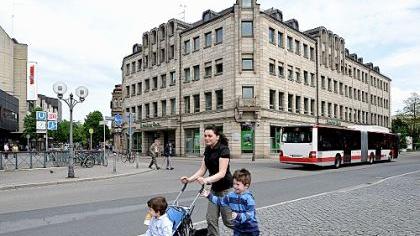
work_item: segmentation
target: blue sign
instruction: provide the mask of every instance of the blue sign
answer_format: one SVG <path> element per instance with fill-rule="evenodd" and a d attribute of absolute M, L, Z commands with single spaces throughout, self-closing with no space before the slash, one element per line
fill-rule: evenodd
<path fill-rule="evenodd" d="M 122 118 L 123 117 L 119 114 L 116 114 L 114 117 L 114 121 L 116 126 L 121 126 L 123 121 Z"/>
<path fill-rule="evenodd" d="M 47 119 L 47 112 L 41 111 L 36 111 L 36 120 L 39 121 L 46 121 Z"/>
<path fill-rule="evenodd" d="M 47 129 L 50 130 L 57 130 L 57 121 L 48 121 L 47 124 Z"/>

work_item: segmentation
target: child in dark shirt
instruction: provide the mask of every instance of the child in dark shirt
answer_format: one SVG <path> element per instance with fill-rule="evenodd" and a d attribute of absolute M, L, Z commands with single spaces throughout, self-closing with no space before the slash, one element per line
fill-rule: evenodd
<path fill-rule="evenodd" d="M 234 236 L 258 236 L 259 232 L 258 223 L 256 219 L 255 202 L 254 198 L 248 190 L 251 182 L 251 175 L 249 171 L 244 169 L 234 171 L 233 180 L 233 185 L 234 191 L 228 194 L 223 197 L 219 197 L 215 196 L 205 189 L 202 194 L 203 196 L 208 198 L 212 202 L 220 206 L 229 206 L 232 211 L 232 215 L 234 226 Z"/>

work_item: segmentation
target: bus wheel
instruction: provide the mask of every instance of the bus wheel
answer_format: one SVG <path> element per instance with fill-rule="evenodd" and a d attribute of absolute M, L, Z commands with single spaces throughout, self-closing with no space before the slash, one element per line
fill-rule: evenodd
<path fill-rule="evenodd" d="M 337 169 L 341 167 L 341 156 L 339 155 L 338 154 L 335 158 L 335 162 L 334 167 Z"/>
<path fill-rule="evenodd" d="M 374 155 L 372 152 L 369 157 L 369 161 L 368 159 L 369 164 L 373 164 L 374 162 Z"/>

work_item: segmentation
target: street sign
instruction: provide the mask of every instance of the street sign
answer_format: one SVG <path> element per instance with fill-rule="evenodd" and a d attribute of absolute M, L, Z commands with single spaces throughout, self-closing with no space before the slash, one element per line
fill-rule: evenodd
<path fill-rule="evenodd" d="M 116 126 L 121 126 L 122 124 L 122 116 L 120 114 L 116 114 L 114 117 L 114 121 Z"/>
<path fill-rule="evenodd" d="M 99 121 L 99 125 L 106 125 L 107 122 L 105 121 Z"/>
<path fill-rule="evenodd" d="M 57 113 L 48 112 L 48 121 L 57 121 Z"/>
<path fill-rule="evenodd" d="M 41 111 L 36 111 L 36 120 L 39 121 L 46 121 L 47 119 L 47 112 Z"/>
<path fill-rule="evenodd" d="M 47 124 L 46 121 L 36 121 L 36 132 L 39 133 L 45 133 L 47 128 Z"/>
<path fill-rule="evenodd" d="M 113 121 L 114 119 L 114 117 L 109 116 L 105 116 L 105 120 L 108 121 Z"/>
<path fill-rule="evenodd" d="M 91 127 L 89 130 L 90 135 L 91 133 L 92 135 L 94 131 Z"/>
<path fill-rule="evenodd" d="M 49 121 L 48 121 L 47 125 L 47 129 L 50 130 L 57 130 L 57 121 L 51 120 Z"/>

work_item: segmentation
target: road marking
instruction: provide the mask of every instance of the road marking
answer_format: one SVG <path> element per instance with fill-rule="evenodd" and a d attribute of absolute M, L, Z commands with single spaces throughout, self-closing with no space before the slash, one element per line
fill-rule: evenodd
<path fill-rule="evenodd" d="M 283 205 L 304 200 L 335 193 L 344 193 L 348 192 L 367 187 L 370 187 L 381 183 L 387 180 L 389 180 L 395 178 L 401 177 L 419 172 L 420 172 L 420 170 L 409 172 L 402 174 L 388 177 L 377 181 L 373 183 L 356 185 L 357 186 L 348 187 L 340 189 L 322 193 L 317 194 L 300 198 L 295 199 L 278 203 L 258 208 L 255 209 L 257 210 L 261 210 L 274 207 Z M 206 223 L 206 221 L 201 221 L 193 224 L 195 226 L 201 224 Z"/>

